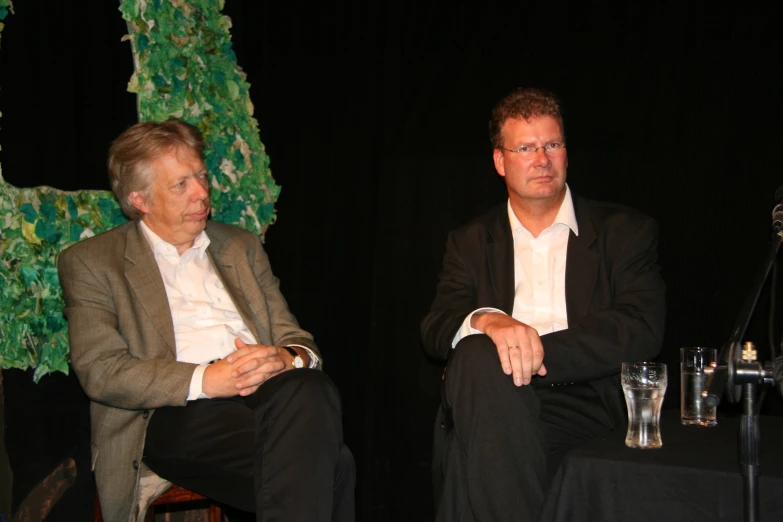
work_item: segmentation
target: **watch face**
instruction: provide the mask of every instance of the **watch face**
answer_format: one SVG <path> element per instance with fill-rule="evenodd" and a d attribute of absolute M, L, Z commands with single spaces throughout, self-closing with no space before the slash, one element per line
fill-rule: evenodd
<path fill-rule="evenodd" d="M 296 368 L 303 368 L 304 364 L 303 360 L 301 356 L 297 355 L 293 360 L 293 366 Z"/>

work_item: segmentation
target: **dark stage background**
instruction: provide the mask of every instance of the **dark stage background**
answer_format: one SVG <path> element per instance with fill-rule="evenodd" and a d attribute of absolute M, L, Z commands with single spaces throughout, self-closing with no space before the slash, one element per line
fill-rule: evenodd
<path fill-rule="evenodd" d="M 275 178 L 282 187 L 276 223 L 267 232 L 266 246 L 292 310 L 324 350 L 326 371 L 340 387 L 344 402 L 346 437 L 358 464 L 357 504 L 360 521 L 431 520 L 430 443 L 442 367 L 424 357 L 417 328 L 433 296 L 447 231 L 504 199 L 504 186 L 493 170 L 486 128 L 491 105 L 516 86 L 541 86 L 559 93 L 565 107 L 571 189 L 585 196 L 625 203 L 655 217 L 660 225 L 660 252 L 669 308 L 662 360 L 671 365 L 667 407 L 678 407 L 677 348 L 688 345 L 720 346 L 728 337 L 768 245 L 773 197 L 781 182 L 781 50 L 778 21 L 763 10 L 726 10 L 695 1 L 593 5 L 583 1 L 540 6 L 530 2 L 484 3 L 472 6 L 434 1 L 296 3 L 227 0 L 225 11 L 232 18 L 235 52 L 252 85 L 251 94 Z M 1 162 L 6 179 L 17 186 L 52 185 L 61 189 L 108 188 L 104 164 L 109 141 L 135 120 L 135 97 L 124 90 L 133 68 L 129 45 L 120 41 L 125 26 L 112 2 L 93 2 L 76 10 L 65 2 L 22 0 L 6 21 L 0 56 Z M 34 387 L 23 372 L 5 372 L 7 440 L 16 479 L 14 503 L 66 454 L 77 455 L 82 479 L 54 509 L 51 519 L 74 520 L 89 516 L 92 491 L 87 480 L 87 406 L 73 379 L 53 375 Z M 768 359 L 766 301 L 762 302 L 746 337 L 762 347 L 761 358 Z M 778 414 L 781 400 L 770 392 L 765 409 Z M 732 414 L 732 405 L 722 404 L 721 414 Z M 762 427 L 762 442 L 773 443 Z"/>

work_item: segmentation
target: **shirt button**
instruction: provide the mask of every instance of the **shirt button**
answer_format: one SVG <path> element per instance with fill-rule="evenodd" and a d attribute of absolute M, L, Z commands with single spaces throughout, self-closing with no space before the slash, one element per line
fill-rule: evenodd
<path fill-rule="evenodd" d="M 543 280 L 539 280 L 541 281 L 538 281 L 538 285 L 543 285 L 544 281 Z"/>
<path fill-rule="evenodd" d="M 138 470 L 139 468 L 139 462 L 136 460 L 134 460 L 132 464 L 134 470 Z"/>
<path fill-rule="evenodd" d="M 150 411 L 148 410 L 144 410 L 142 415 L 143 419 L 147 419 L 149 417 L 150 413 Z"/>

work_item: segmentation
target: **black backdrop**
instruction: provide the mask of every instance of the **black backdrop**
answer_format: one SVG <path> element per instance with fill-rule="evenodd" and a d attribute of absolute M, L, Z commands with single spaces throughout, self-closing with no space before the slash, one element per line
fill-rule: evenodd
<path fill-rule="evenodd" d="M 324 350 L 326 367 L 344 398 L 346 439 L 356 455 L 359 474 L 357 501 L 360 520 L 431 520 L 429 473 L 431 430 L 439 394 L 441 366 L 424 358 L 417 328 L 432 299 L 447 231 L 503 199 L 504 187 L 493 171 L 486 129 L 490 106 L 515 86 L 541 86 L 560 94 L 565 108 L 572 190 L 586 196 L 629 204 L 658 219 L 661 231 L 660 259 L 668 286 L 667 332 L 661 359 L 671 365 L 667 407 L 677 407 L 677 347 L 688 345 L 718 346 L 727 338 L 767 248 L 773 195 L 781 183 L 781 50 L 778 20 L 761 10 L 727 10 L 693 1 L 592 5 L 588 2 L 568 2 L 543 6 L 527 2 L 486 3 L 471 6 L 432 0 L 365 3 L 340 1 L 315 3 L 227 1 L 225 11 L 232 18 L 235 52 L 252 85 L 251 94 L 275 178 L 282 187 L 276 224 L 267 232 L 266 247 L 292 310 Z M 132 70 L 129 45 L 120 41 L 125 26 L 111 2 L 96 2 L 76 10 L 62 1 L 22 0 L 6 22 L 0 55 L 2 174 L 16 186 L 52 185 L 62 189 L 107 188 L 104 159 L 110 140 L 135 120 L 135 98 L 124 90 Z M 40 390 L 75 385 L 73 380 L 55 376 L 36 388 L 16 374 L 6 378 L 8 439 L 16 480 L 14 499 L 17 503 L 43 468 L 67 451 L 86 452 L 85 405 L 78 394 L 45 393 Z M 87 484 L 79 498 L 74 487 L 52 514 L 66 521 L 90 508 Z M 768 353 L 766 306 L 762 302 L 747 335 Z M 67 419 L 60 427 L 41 421 L 55 410 Z M 779 412 L 779 398 L 769 393 L 764 407 Z"/>

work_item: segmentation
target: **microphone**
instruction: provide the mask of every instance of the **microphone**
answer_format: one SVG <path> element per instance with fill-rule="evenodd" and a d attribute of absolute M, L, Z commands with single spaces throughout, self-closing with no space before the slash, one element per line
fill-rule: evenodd
<path fill-rule="evenodd" d="M 779 233 L 783 228 L 783 185 L 777 189 L 775 195 L 775 199 L 776 205 L 773 209 L 772 214 L 772 227 L 775 234 Z"/>

